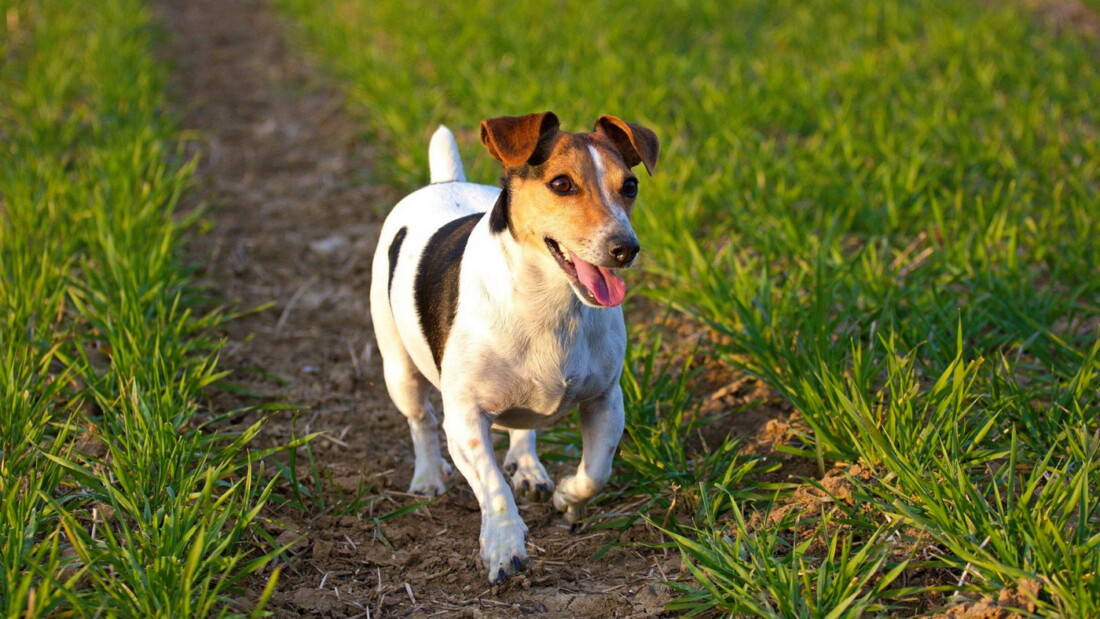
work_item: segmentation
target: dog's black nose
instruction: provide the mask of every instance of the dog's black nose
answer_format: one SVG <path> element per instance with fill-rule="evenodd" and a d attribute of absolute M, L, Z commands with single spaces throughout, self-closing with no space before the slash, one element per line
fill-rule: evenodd
<path fill-rule="evenodd" d="M 632 238 L 620 238 L 612 241 L 609 250 L 612 257 L 621 265 L 626 265 L 631 263 L 641 249 L 636 240 Z"/>

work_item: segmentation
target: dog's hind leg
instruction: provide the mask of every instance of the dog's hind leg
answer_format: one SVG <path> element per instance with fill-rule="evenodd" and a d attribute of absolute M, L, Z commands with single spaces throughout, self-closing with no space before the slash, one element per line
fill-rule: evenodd
<path fill-rule="evenodd" d="M 508 430 L 510 443 L 509 448 L 504 460 L 504 472 L 511 476 L 511 482 L 516 495 L 530 502 L 544 502 L 550 499 L 554 489 L 554 483 L 539 460 L 536 449 L 536 430 Z"/>
<path fill-rule="evenodd" d="M 576 473 L 561 479 L 553 496 L 554 507 L 564 513 L 566 521 L 574 524 L 584 516 L 584 504 L 598 493 L 610 476 L 614 456 L 625 425 L 622 393 L 617 380 L 613 387 L 601 397 L 581 404 L 580 415 L 583 443 L 581 460 Z"/>
<path fill-rule="evenodd" d="M 413 476 L 409 488 L 410 493 L 432 496 L 442 494 L 446 489 L 446 478 L 452 468 L 442 459 L 439 435 L 439 422 L 428 396 L 432 387 L 429 381 L 419 372 L 400 338 L 390 309 L 387 291 L 384 284 L 379 286 L 372 283 L 371 298 L 372 319 L 377 343 L 383 359 L 384 377 L 388 392 L 395 405 L 406 418 L 409 425 L 414 449 L 415 461 Z"/>
<path fill-rule="evenodd" d="M 402 350 L 400 355 L 384 356 L 384 373 L 386 385 L 391 398 L 408 422 L 414 448 L 415 462 L 413 475 L 409 488 L 409 493 L 431 496 L 442 494 L 446 489 L 446 479 L 452 468 L 442 459 L 439 435 L 439 422 L 429 398 L 431 385 L 416 369 L 407 355 Z"/>

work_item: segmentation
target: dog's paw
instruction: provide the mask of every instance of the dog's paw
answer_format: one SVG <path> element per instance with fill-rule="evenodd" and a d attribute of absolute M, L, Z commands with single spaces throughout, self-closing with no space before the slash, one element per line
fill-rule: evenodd
<path fill-rule="evenodd" d="M 488 572 L 488 578 L 491 584 L 501 584 L 511 576 L 523 570 L 527 560 L 525 545 L 526 526 L 519 518 L 512 520 L 502 520 L 486 519 L 481 537 L 481 555 Z"/>
<path fill-rule="evenodd" d="M 452 466 L 441 460 L 437 465 L 423 467 L 423 470 L 416 470 L 409 487 L 409 493 L 429 497 L 439 496 L 445 492 L 447 488 L 446 480 L 452 474 Z"/>
<path fill-rule="evenodd" d="M 536 461 L 525 465 L 518 465 L 514 462 L 505 462 L 504 470 L 511 475 L 511 484 L 514 490 L 515 496 L 529 502 L 544 502 L 549 501 L 554 490 L 554 483 L 540 462 Z"/>
<path fill-rule="evenodd" d="M 578 483 L 574 474 L 561 479 L 556 490 L 553 495 L 553 504 L 556 510 L 562 513 L 567 523 L 571 524 L 573 529 L 577 529 L 585 514 L 584 506 L 586 501 L 577 497 L 571 490 Z"/>

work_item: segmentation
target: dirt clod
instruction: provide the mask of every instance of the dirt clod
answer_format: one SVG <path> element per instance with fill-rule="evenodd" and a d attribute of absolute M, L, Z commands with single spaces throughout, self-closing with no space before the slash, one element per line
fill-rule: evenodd
<path fill-rule="evenodd" d="M 985 619 L 1022 619 L 1026 616 L 1019 611 L 1034 613 L 1037 607 L 1035 602 L 1041 589 L 1041 583 L 1033 579 L 1021 579 L 1015 588 L 1006 588 L 1001 590 L 996 600 L 988 596 L 983 597 L 977 601 L 958 604 L 935 616 L 936 618 Z"/>

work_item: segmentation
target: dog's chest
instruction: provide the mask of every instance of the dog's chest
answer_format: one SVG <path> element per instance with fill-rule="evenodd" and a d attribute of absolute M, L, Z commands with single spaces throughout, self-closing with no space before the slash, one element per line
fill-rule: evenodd
<path fill-rule="evenodd" d="M 614 324 L 606 325 L 581 324 L 574 330 L 514 342 L 510 348 L 513 353 L 493 364 L 498 368 L 497 377 L 505 389 L 489 391 L 506 396 L 490 407 L 496 424 L 508 427 L 540 427 L 552 423 L 579 403 L 602 394 L 616 377 L 622 362 L 623 340 L 617 334 Z"/>
<path fill-rule="evenodd" d="M 548 416 L 563 412 L 579 401 L 590 398 L 598 394 L 605 385 L 608 372 L 588 355 L 573 351 L 564 367 L 544 368 L 532 363 L 518 378 L 521 391 L 527 393 L 526 401 L 516 402 L 520 406 L 526 406 Z"/>

